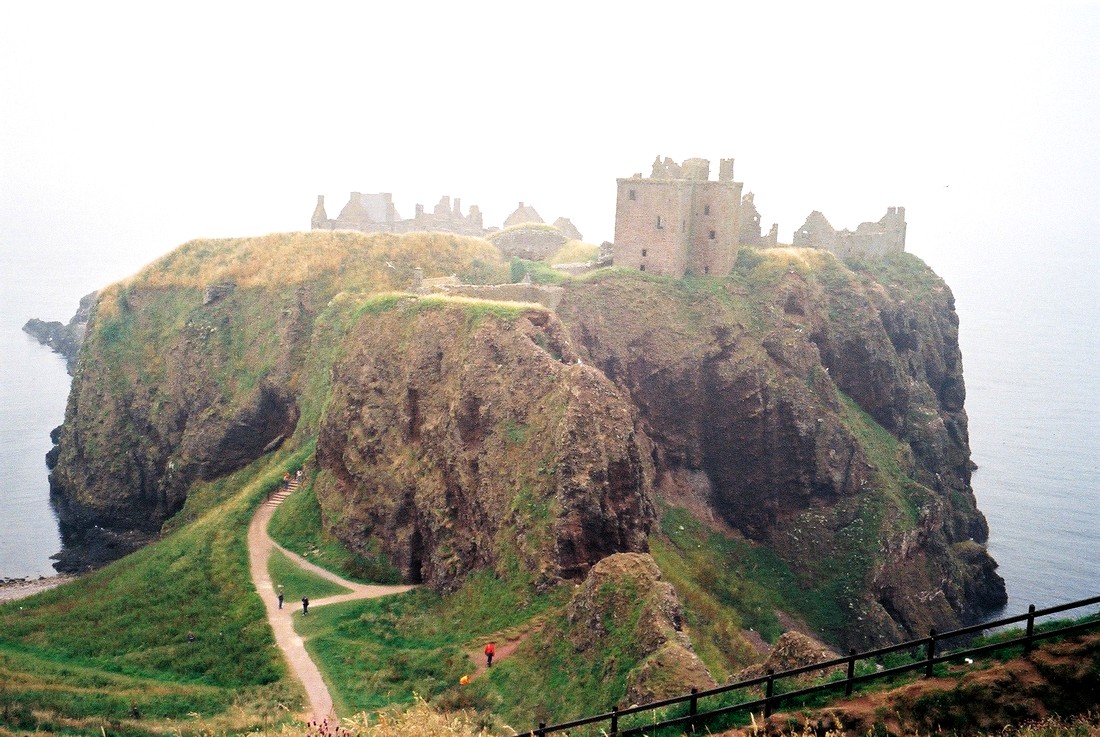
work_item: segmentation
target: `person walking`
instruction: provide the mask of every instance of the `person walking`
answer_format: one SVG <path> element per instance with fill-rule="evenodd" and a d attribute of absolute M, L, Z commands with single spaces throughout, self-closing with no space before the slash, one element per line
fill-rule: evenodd
<path fill-rule="evenodd" d="M 279 591 L 277 596 L 278 602 L 278 609 L 282 610 L 284 599 L 284 593 L 281 591 Z"/>
<path fill-rule="evenodd" d="M 495 655 L 495 647 L 493 641 L 486 644 L 484 651 L 486 657 L 487 663 L 487 667 L 491 667 L 494 655 Z"/>
<path fill-rule="evenodd" d="M 308 611 L 309 601 L 308 597 L 304 596 L 301 598 L 303 609 L 303 616 L 308 615 Z"/>

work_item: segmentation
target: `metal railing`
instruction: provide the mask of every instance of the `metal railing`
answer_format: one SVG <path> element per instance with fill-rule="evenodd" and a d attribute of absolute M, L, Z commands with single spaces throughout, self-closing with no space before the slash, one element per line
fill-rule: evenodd
<path fill-rule="evenodd" d="M 691 733 L 716 716 L 761 710 L 766 718 L 785 701 L 833 690 L 843 690 L 845 696 L 851 696 L 855 686 L 923 669 L 926 677 L 932 677 L 934 666 L 954 660 L 983 655 L 1020 646 L 1028 653 L 1039 640 L 1065 636 L 1100 628 L 1100 617 L 1063 624 L 1036 632 L 1035 619 L 1100 604 L 1100 595 L 1090 598 L 1039 610 L 1032 604 L 1027 613 L 940 633 L 932 629 L 927 637 L 860 653 L 850 650 L 849 655 L 701 691 L 694 689 L 688 694 L 628 708 L 614 708 L 609 712 L 548 726 L 545 722 L 517 737 L 544 737 L 592 725 L 607 724 L 598 731 L 611 737 L 625 737 L 663 728 L 678 726 Z M 974 647 L 945 651 L 942 643 L 962 638 L 970 638 L 984 631 L 1013 625 L 1025 623 L 1023 635 Z M 845 674 L 844 678 L 777 693 L 776 684 L 780 681 L 820 671 L 837 671 L 842 668 Z M 701 711 L 700 701 L 732 692 L 763 687 L 764 696 Z M 900 665 L 876 668 L 871 672 L 856 675 L 857 664 L 863 661 L 877 661 L 885 656 L 906 652 L 921 654 Z M 647 724 L 619 728 L 624 717 L 686 704 L 686 714 L 657 716 Z"/>

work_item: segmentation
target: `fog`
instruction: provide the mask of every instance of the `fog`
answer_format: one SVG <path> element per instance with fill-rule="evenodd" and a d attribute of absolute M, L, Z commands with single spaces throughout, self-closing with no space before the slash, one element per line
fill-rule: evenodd
<path fill-rule="evenodd" d="M 82 294 L 123 278 L 187 240 L 306 229 L 319 193 L 334 217 L 352 192 L 391 192 L 402 217 L 447 195 L 481 208 L 486 225 L 498 225 L 523 200 L 549 221 L 569 216 L 590 243 L 613 238 L 615 178 L 648 172 L 655 155 L 684 158 L 736 159 L 735 178 L 753 192 L 766 231 L 774 221 L 784 242 L 814 209 L 840 229 L 879 219 L 889 205 L 907 207 L 907 249 L 927 261 L 956 291 L 966 369 L 976 492 L 993 530 L 989 548 L 1002 565 L 1013 603 L 1052 602 L 1095 593 L 1097 561 L 1079 553 L 1094 546 L 1100 497 L 1100 373 L 1100 263 L 1096 257 L 1097 205 L 1100 200 L 1100 2 L 1007 3 L 687 2 L 429 3 L 312 3 L 291 11 L 269 3 L 5 3 L 0 18 L 0 335 L 9 344 L 26 318 L 68 319 Z M 55 393 L 21 353 L 2 352 L 3 386 L 33 377 L 22 399 Z M 37 462 L 44 451 L 47 429 L 61 420 L 59 403 L 38 431 L 43 448 L 18 451 Z M 44 468 L 31 480 L 45 510 Z M 37 415 L 12 404 L 12 417 Z"/>
<path fill-rule="evenodd" d="M 837 229 L 879 219 L 891 204 L 908 208 L 908 249 L 949 273 L 956 259 L 988 256 L 990 241 L 1002 252 L 1079 239 L 1094 230 L 1100 159 L 1096 122 L 1100 117 L 1100 5 L 1093 3 L 1019 4 L 715 3 L 317 3 L 291 11 L 262 3 L 102 4 L 19 3 L 5 6 L 0 36 L 0 248 L 37 257 L 73 284 L 72 306 L 82 293 L 127 275 L 186 240 L 305 229 L 319 193 L 334 217 L 352 191 L 391 192 L 403 218 L 447 195 L 481 207 L 487 225 L 499 225 L 522 199 L 548 220 L 569 216 L 591 243 L 613 238 L 615 178 L 648 171 L 654 156 L 693 157 L 736 159 L 735 178 L 755 194 L 765 230 L 775 221 L 784 242 L 812 210 L 821 210 Z"/>

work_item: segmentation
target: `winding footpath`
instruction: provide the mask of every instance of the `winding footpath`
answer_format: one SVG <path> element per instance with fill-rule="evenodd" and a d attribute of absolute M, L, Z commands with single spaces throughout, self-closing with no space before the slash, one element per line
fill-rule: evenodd
<path fill-rule="evenodd" d="M 388 586 L 359 584 L 344 579 L 308 561 L 274 542 L 267 532 L 268 525 L 276 508 L 298 485 L 292 480 L 290 489 L 274 495 L 260 507 L 249 526 L 248 543 L 251 578 L 264 603 L 269 623 L 273 630 L 276 642 L 284 654 L 292 670 L 304 686 L 310 706 L 310 713 L 305 716 L 307 720 L 336 719 L 331 696 L 318 669 L 306 650 L 303 639 L 295 632 L 292 617 L 295 607 L 293 602 L 287 602 L 283 609 L 279 609 L 276 593 L 268 571 L 268 562 L 273 550 L 278 549 L 302 568 L 349 589 L 349 593 L 327 597 L 310 602 L 310 608 L 336 603 L 400 593 L 416 588 L 410 585 Z"/>

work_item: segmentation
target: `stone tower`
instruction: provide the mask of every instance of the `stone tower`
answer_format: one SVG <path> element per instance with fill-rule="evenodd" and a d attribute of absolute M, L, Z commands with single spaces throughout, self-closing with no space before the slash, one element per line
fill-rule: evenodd
<path fill-rule="evenodd" d="M 687 159 L 682 166 L 670 159 L 657 157 L 650 177 L 644 178 L 639 174 L 618 180 L 614 254 L 615 264 L 653 273 L 680 278 L 686 274 L 724 276 L 729 274 L 736 258 L 740 234 L 741 183 L 733 181 L 733 159 L 721 159 L 718 181 L 710 181 L 710 162 L 705 159 Z"/>
<path fill-rule="evenodd" d="M 318 195 L 318 200 L 311 219 L 311 229 L 331 229 L 331 222 L 328 218 L 324 205 L 324 195 Z"/>

